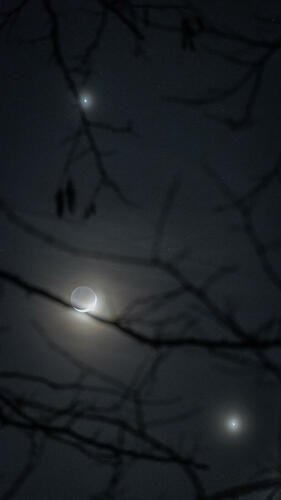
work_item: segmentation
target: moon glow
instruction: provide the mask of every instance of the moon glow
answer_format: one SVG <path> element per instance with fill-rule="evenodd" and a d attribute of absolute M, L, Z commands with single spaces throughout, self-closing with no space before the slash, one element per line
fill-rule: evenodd
<path fill-rule="evenodd" d="M 84 313 L 93 311 L 95 309 L 97 301 L 97 297 L 95 293 L 91 288 L 85 286 L 81 286 L 74 289 L 71 295 L 71 304 L 74 309 L 79 312 L 83 312 Z"/>

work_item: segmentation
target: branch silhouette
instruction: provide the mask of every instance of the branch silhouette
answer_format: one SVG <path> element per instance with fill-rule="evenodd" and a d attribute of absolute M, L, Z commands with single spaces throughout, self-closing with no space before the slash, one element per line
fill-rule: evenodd
<path fill-rule="evenodd" d="M 166 232 L 182 182 L 179 174 L 173 180 L 165 195 L 156 223 L 148 254 L 136 256 L 82 247 L 31 222 L 1 196 L 0 211 L 4 220 L 34 241 L 39 241 L 49 248 L 77 259 L 117 265 L 130 272 L 139 269 L 146 280 L 146 273 L 159 277 L 169 284 L 155 292 L 151 291 L 149 281 L 146 295 L 134 297 L 115 315 L 86 314 L 92 327 L 101 326 L 127 340 L 143 356 L 126 381 L 80 358 L 72 349 L 53 337 L 44 325 L 32 319 L 32 328 L 49 349 L 50 358 L 58 356 L 68 363 L 72 373 L 68 380 L 61 381 L 52 376 L 16 369 L 0 369 L 0 430 L 12 429 L 25 437 L 27 442 L 26 459 L 9 485 L 1 488 L 1 500 L 15 498 L 19 495 L 43 456 L 48 442 L 55 443 L 81 454 L 95 465 L 107 467 L 108 475 L 103 488 L 100 483 L 91 498 L 98 499 L 129 498 L 125 490 L 126 480 L 135 464 L 142 462 L 177 469 L 183 477 L 189 497 L 198 500 L 240 499 L 265 494 L 272 499 L 280 493 L 281 435 L 277 439 L 278 457 L 269 471 L 264 470 L 261 477 L 229 486 L 227 482 L 212 493 L 205 475 L 213 467 L 189 430 L 189 426 L 198 427 L 198 418 L 204 411 L 204 405 L 192 406 L 190 402 L 192 394 L 185 395 L 185 399 L 173 394 L 157 394 L 158 384 L 165 384 L 164 371 L 174 353 L 184 353 L 189 361 L 195 352 L 215 362 L 222 361 L 229 367 L 245 365 L 263 378 L 270 377 L 281 391 L 281 367 L 278 359 L 281 346 L 280 327 L 280 311 L 276 309 L 252 328 L 240 315 L 241 297 L 233 306 L 235 295 L 228 283 L 241 271 L 232 262 L 201 270 L 197 277 L 187 268 L 191 249 L 184 246 L 171 257 L 165 257 Z M 107 160 L 114 152 L 111 147 L 111 136 L 129 136 L 134 138 L 138 135 L 130 120 L 120 125 L 96 119 L 81 104 L 81 89 L 89 82 L 93 72 L 93 60 L 106 37 L 112 23 L 133 42 L 134 56 L 145 57 L 148 53 L 152 33 L 160 47 L 164 37 L 171 37 L 188 60 L 205 56 L 234 71 L 236 77 L 224 84 L 219 82 L 199 95 L 175 95 L 171 92 L 162 97 L 163 102 L 201 109 L 209 117 L 236 131 L 253 124 L 266 77 L 281 48 L 280 23 L 268 32 L 265 27 L 269 19 L 258 19 L 260 28 L 258 34 L 251 29 L 246 33 L 222 25 L 206 7 L 190 2 L 171 3 L 98 0 L 82 3 L 65 11 L 53 0 L 40 0 L 40 12 L 46 28 L 38 35 L 35 25 L 28 38 L 22 36 L 21 26 L 31 4 L 26 0 L 6 9 L 0 8 L 0 30 L 30 50 L 41 45 L 47 47 L 75 107 L 77 121 L 62 143 L 67 150 L 54 200 L 56 219 L 74 219 L 78 212 L 79 191 L 75 173 L 84 160 L 91 160 L 94 185 L 89 202 L 83 202 L 81 219 L 97 216 L 101 193 L 107 190 L 130 210 L 137 206 L 119 181 L 118 172 L 111 173 Z M 237 214 L 242 222 L 241 231 L 251 248 L 257 271 L 274 295 L 280 298 L 281 284 L 280 266 L 274 256 L 280 249 L 280 233 L 268 241 L 259 229 L 255 214 L 263 198 L 270 199 L 272 187 L 281 186 L 280 154 L 277 161 L 242 193 L 236 192 L 209 163 L 203 165 L 203 170 L 217 188 L 222 202 L 215 210 L 226 218 L 230 213 Z M 72 309 L 67 298 L 2 265 L 0 269 L 0 280 L 7 287 L 20 290 L 28 301 L 37 296 L 52 307 L 67 311 Z M 84 16 L 92 26 L 92 34 L 77 55 L 68 53 L 64 40 L 65 14 Z M 171 428 L 177 437 L 182 426 L 185 434 L 178 445 L 168 434 Z M 225 284 L 230 291 L 230 302 L 217 291 Z M 241 106 L 237 114 L 232 112 L 232 104 L 239 97 Z M 223 104 L 227 109 L 222 115 L 217 110 L 217 104 Z"/>

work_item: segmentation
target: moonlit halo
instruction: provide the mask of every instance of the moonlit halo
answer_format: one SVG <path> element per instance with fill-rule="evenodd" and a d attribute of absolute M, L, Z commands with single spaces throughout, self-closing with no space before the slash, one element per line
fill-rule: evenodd
<path fill-rule="evenodd" d="M 70 299 L 72 307 L 77 311 L 82 313 L 86 313 L 94 311 L 97 303 L 97 297 L 94 291 L 90 287 L 84 286 L 79 286 L 72 291 L 71 295 L 71 299 Z"/>

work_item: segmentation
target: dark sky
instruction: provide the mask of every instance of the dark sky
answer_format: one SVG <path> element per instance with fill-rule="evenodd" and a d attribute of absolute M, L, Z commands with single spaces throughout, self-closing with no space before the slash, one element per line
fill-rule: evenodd
<path fill-rule="evenodd" d="M 259 50 L 203 32 L 195 42 L 196 50 L 182 50 L 179 34 L 150 28 L 142 45 L 142 53 L 136 58 L 134 36 L 112 15 L 90 64 L 92 73 L 84 84 L 77 75 L 73 75 L 79 94 L 93 100 L 84 110 L 88 118 L 117 126 L 132 122 L 136 134 L 130 135 L 99 131 L 94 133 L 108 172 L 133 204 L 125 204 L 109 189 L 103 189 L 97 200 L 97 213 L 85 221 L 82 216 L 92 197 L 99 178 L 92 155 L 71 165 L 67 177 L 62 177 L 69 146 L 62 142 L 79 126 L 79 109 L 52 54 L 50 39 L 34 44 L 25 41 L 45 35 L 49 22 L 42 2 L 30 1 L 11 30 L 0 31 L 1 76 L 0 83 L 1 188 L 0 196 L 11 210 L 33 226 L 78 247 L 145 258 L 149 256 L 156 223 L 167 192 L 175 178 L 180 178 L 179 187 L 165 227 L 161 254 L 167 259 L 186 246 L 189 254 L 179 269 L 198 287 L 219 266 L 234 266 L 234 271 L 215 284 L 210 296 L 225 310 L 231 305 L 244 329 L 249 332 L 268 319 L 278 320 L 281 293 L 270 282 L 245 232 L 237 210 L 218 212 L 215 207 L 228 202 L 203 167 L 207 163 L 217 172 L 220 179 L 241 196 L 273 168 L 278 159 L 280 144 L 280 48 L 271 58 L 264 70 L 257 98 L 253 106 L 251 123 L 233 130 L 208 115 L 239 117 L 251 88 L 251 83 L 229 99 L 207 106 L 197 107 L 165 101 L 165 97 L 196 97 L 231 86 L 240 76 L 244 66 L 233 64 L 207 50 L 213 48 L 246 60 L 260 56 Z M 182 422 L 151 427 L 154 435 L 177 448 L 181 442 L 186 450 L 196 450 L 195 457 L 211 467 L 200 476 L 208 493 L 255 480 L 268 468 L 271 475 L 277 466 L 280 386 L 252 353 L 239 364 L 205 350 L 184 347 L 171 352 L 161 366 L 151 391 L 154 398 L 179 398 L 176 404 L 148 409 L 149 419 L 164 419 L 192 409 L 194 415 Z M 53 302 L 27 293 L 4 280 L 1 284 L 1 325 L 6 327 L 1 336 L 1 370 L 26 372 L 63 382 L 74 379 L 78 370 L 39 336 L 35 325 L 41 324 L 49 339 L 85 363 L 128 384 L 144 359 L 148 364 L 157 353 L 149 347 L 144 347 L 116 331 L 92 322 L 84 316 Z M 135 298 L 163 292 L 175 286 L 173 280 L 157 269 L 75 257 L 26 233 L 1 213 L 1 268 L 68 301 L 72 290 L 79 285 L 92 286 L 98 297 L 97 314 L 110 318 L 121 312 Z M 8 426 L 0 430 L 0 498 L 47 500 L 96 498 L 108 479 L 107 467 L 86 458 L 60 443 L 49 440 L 33 472 L 14 496 L 4 496 L 9 484 L 18 474 L 26 457 L 27 439 L 21 431 Z M 279 2 L 231 1 L 227 3 L 217 0 L 197 2 L 203 18 L 224 30 L 259 39 L 277 39 L 280 31 Z M 115 496 L 102 498 L 132 499 L 193 499 L 194 492 L 177 466 L 140 461 L 129 467 Z M 81 12 L 78 8 L 91 8 L 95 1 L 53 1 L 53 6 L 61 15 L 63 53 L 70 68 L 79 60 L 97 25 L 95 15 Z M 280 184 L 274 181 L 260 197 L 253 219 L 259 235 L 266 243 L 280 236 Z M 196 314 L 200 321 L 196 335 L 228 335 L 201 309 L 196 310 L 196 301 L 186 295 L 168 303 L 160 314 L 175 316 L 170 335 L 177 333 L 177 318 L 183 311 Z M 68 177 L 72 179 L 77 194 L 76 213 L 57 218 L 54 193 L 64 187 Z M 61 405 L 64 397 L 17 380 L 8 386 L 23 396 Z M 234 434 L 225 429 L 227 418 L 237 415 L 241 430 Z M 165 24 L 178 22 L 178 14 L 166 11 L 158 16 Z M 279 251 L 270 253 L 271 261 L 280 272 Z M 268 357 L 280 371 L 279 353 L 274 351 Z M 252 500 L 265 499 L 268 491 L 247 495 Z M 1 1 L 1 13 L 18 3 Z M 1 380 L 0 391 L 9 384 Z"/>

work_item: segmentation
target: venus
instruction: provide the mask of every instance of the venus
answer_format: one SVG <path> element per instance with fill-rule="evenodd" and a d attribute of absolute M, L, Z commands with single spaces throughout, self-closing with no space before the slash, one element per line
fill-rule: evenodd
<path fill-rule="evenodd" d="M 97 301 L 97 297 L 95 293 L 91 288 L 85 286 L 81 286 L 74 289 L 71 295 L 71 304 L 73 308 L 79 312 L 84 312 L 82 313 L 93 311 L 95 308 Z"/>
<path fill-rule="evenodd" d="M 234 433 L 239 431 L 241 427 L 241 423 L 239 419 L 236 417 L 231 417 L 233 418 L 229 418 L 227 422 L 226 421 L 227 428 L 230 432 L 234 432 Z"/>

